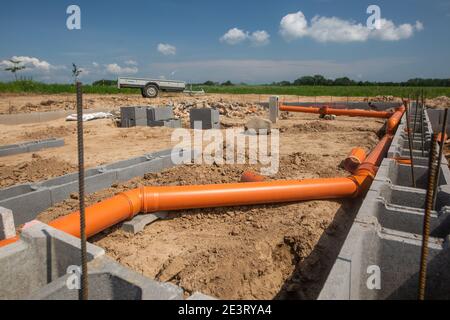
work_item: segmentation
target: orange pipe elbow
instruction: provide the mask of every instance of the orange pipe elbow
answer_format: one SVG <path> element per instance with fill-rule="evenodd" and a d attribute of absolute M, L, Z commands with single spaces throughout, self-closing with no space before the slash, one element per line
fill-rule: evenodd
<path fill-rule="evenodd" d="M 360 148 L 353 148 L 343 163 L 344 169 L 351 173 L 355 172 L 355 171 L 363 162 L 366 158 L 366 153 L 364 149 Z"/>

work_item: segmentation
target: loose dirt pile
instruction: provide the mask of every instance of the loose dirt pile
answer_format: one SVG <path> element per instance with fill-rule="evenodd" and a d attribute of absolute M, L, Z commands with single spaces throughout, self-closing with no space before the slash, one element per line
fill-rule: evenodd
<path fill-rule="evenodd" d="M 431 108 L 439 109 L 448 108 L 450 107 L 450 98 L 446 96 L 442 96 L 432 99 L 427 99 L 426 101 L 426 105 Z"/>
<path fill-rule="evenodd" d="M 25 132 L 22 136 L 24 139 L 29 140 L 40 140 L 52 138 L 59 138 L 67 136 L 72 134 L 76 134 L 76 128 L 74 127 L 61 126 L 63 125 L 55 127 L 56 126 L 47 126 L 46 128 L 35 131 Z"/>
<path fill-rule="evenodd" d="M 45 158 L 33 153 L 31 162 L 23 162 L 13 166 L 7 166 L 0 163 L 0 188 L 4 188 L 18 184 L 30 182 L 35 182 L 49 179 L 49 178 L 63 175 L 76 170 L 76 167 L 66 162 L 60 160 L 54 157 Z"/>

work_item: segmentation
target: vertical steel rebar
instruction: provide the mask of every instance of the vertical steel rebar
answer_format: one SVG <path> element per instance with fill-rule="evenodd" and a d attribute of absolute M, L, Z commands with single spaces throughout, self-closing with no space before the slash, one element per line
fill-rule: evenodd
<path fill-rule="evenodd" d="M 415 108 L 415 112 L 413 128 L 413 140 L 415 139 L 415 135 L 417 119 L 419 102 L 419 95 L 417 92 L 416 101 Z"/>
<path fill-rule="evenodd" d="M 425 155 L 425 134 L 424 130 L 425 112 L 425 103 L 424 92 L 422 88 L 422 92 L 421 111 L 421 152 L 423 158 Z"/>
<path fill-rule="evenodd" d="M 409 119 L 410 114 L 409 110 L 410 106 L 410 102 L 408 98 L 408 101 L 405 101 L 404 103 L 406 107 L 406 119 L 407 129 L 408 135 L 409 149 L 411 164 L 411 171 L 412 187 L 416 189 L 416 183 L 414 171 L 414 166 L 413 147 L 413 143 L 411 135 L 410 118 Z"/>
<path fill-rule="evenodd" d="M 433 134 L 431 143 L 429 159 L 428 179 L 428 183 L 426 196 L 425 203 L 424 220 L 423 227 L 422 244 L 420 262 L 419 281 L 418 300 L 425 300 L 426 283 L 427 269 L 428 249 L 430 229 L 430 221 L 433 202 L 433 194 L 434 186 L 436 175 L 436 145 L 437 135 Z"/>
<path fill-rule="evenodd" d="M 441 131 L 441 144 L 440 144 L 438 157 L 437 164 L 437 168 L 436 179 L 434 187 L 433 208 L 434 209 L 436 209 L 437 192 L 437 188 L 439 183 L 440 175 L 440 169 L 442 161 L 444 146 L 445 148 L 445 138 L 447 127 L 448 112 L 448 108 L 446 108 L 444 112 L 444 116 L 443 123 Z"/>
<path fill-rule="evenodd" d="M 84 152 L 83 129 L 83 99 L 82 84 L 79 82 L 76 83 L 77 105 L 77 135 L 78 143 L 79 181 L 79 194 L 80 228 L 81 252 L 81 268 L 82 266 L 80 300 L 88 300 L 88 281 L 87 258 L 86 238 L 85 209 L 84 170 Z"/>

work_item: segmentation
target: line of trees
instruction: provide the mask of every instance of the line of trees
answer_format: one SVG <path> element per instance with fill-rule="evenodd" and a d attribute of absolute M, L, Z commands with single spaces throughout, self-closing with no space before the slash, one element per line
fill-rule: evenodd
<path fill-rule="evenodd" d="M 408 80 L 404 82 L 382 82 L 360 81 L 356 81 L 346 77 L 342 77 L 334 79 L 328 79 L 321 75 L 315 75 L 311 76 L 304 76 L 297 79 L 292 82 L 288 81 L 273 82 L 269 85 L 276 86 L 394 86 L 417 87 L 450 87 L 450 79 L 432 79 L 416 78 Z M 199 85 L 212 86 L 229 86 L 236 85 L 229 81 L 222 83 L 211 81 L 207 81 Z"/>

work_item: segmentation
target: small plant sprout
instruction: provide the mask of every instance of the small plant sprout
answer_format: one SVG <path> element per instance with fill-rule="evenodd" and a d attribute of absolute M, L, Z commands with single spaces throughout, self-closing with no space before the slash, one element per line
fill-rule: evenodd
<path fill-rule="evenodd" d="M 5 71 L 9 71 L 13 73 L 15 77 L 15 81 L 17 81 L 17 72 L 23 70 L 27 68 L 23 65 L 19 65 L 23 62 L 21 61 L 10 59 L 9 61 L 12 65 L 9 67 L 4 69 Z"/>
<path fill-rule="evenodd" d="M 72 76 L 75 78 L 75 82 L 79 81 L 78 80 L 79 75 L 81 74 L 83 70 L 80 67 L 79 69 L 75 63 L 72 63 L 73 68 L 72 71 Z"/>

